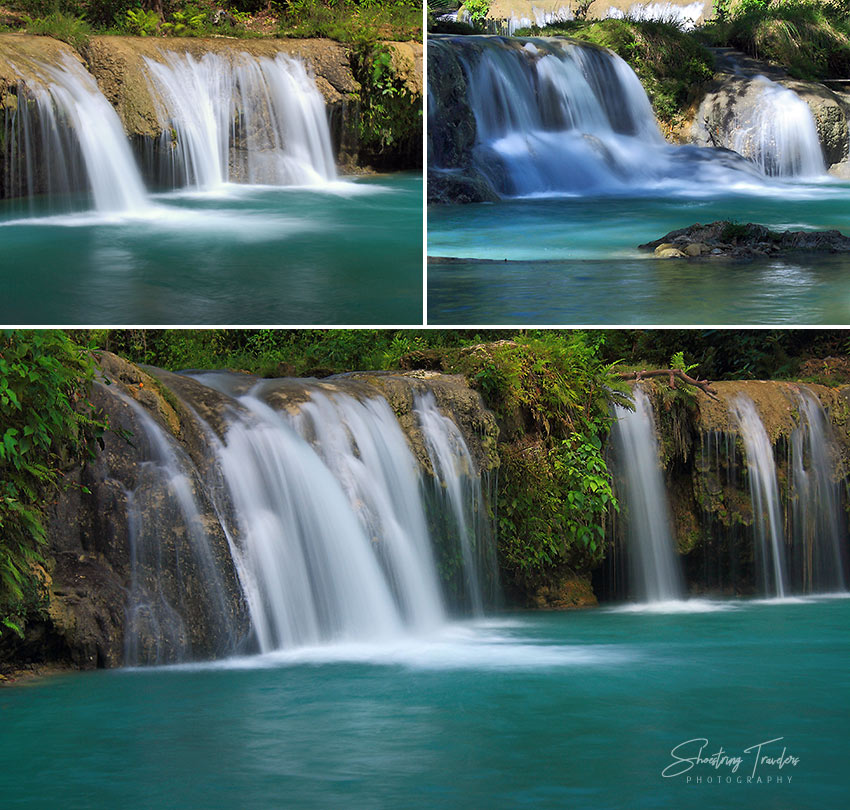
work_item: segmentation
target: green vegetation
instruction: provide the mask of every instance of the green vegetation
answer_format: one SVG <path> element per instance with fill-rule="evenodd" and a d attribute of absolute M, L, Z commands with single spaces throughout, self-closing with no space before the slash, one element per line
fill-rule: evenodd
<path fill-rule="evenodd" d="M 625 402 L 626 386 L 612 375 L 613 364 L 600 359 L 604 336 L 600 333 L 539 331 L 515 336 L 513 340 L 493 342 L 445 353 L 444 370 L 465 374 L 481 393 L 486 404 L 497 414 L 501 430 L 498 452 L 501 460 L 497 505 L 500 566 L 509 588 L 519 598 L 530 599 L 545 585 L 582 576 L 601 562 L 607 517 L 617 506 L 603 453 L 603 444 L 611 426 L 611 400 Z"/>
<path fill-rule="evenodd" d="M 595 21 L 576 21 L 555 23 L 542 28 L 538 27 L 516 31 L 519 36 L 566 36 L 611 49 L 627 62 L 635 71 L 645 89 L 660 122 L 673 126 L 679 123 L 683 111 L 694 99 L 699 85 L 711 79 L 713 72 L 713 61 L 710 52 L 693 36 L 668 23 L 622 19 L 607 19 Z"/>
<path fill-rule="evenodd" d="M 43 17 L 35 18 L 26 18 L 26 29 L 29 34 L 48 36 L 67 43 L 77 50 L 85 48 L 93 31 L 92 27 L 84 18 L 69 15 L 55 11 Z"/>
<path fill-rule="evenodd" d="M 360 112 L 358 122 L 358 141 L 361 151 L 369 162 L 380 166 L 384 164 L 388 156 L 408 156 L 414 159 L 421 155 L 422 109 L 416 89 L 412 83 L 413 76 L 405 76 L 393 58 L 394 51 L 382 43 L 362 45 L 356 52 L 353 59 L 355 75 L 361 85 L 360 102 Z M 414 70 L 411 63 L 408 70 Z"/>
<path fill-rule="evenodd" d="M 280 19 L 279 36 L 311 37 L 320 36 L 355 44 L 373 43 L 380 39 L 402 41 L 421 38 L 422 6 L 417 0 L 395 0 L 389 3 L 376 0 L 297 0 L 283 6 Z"/>
<path fill-rule="evenodd" d="M 11 630 L 22 636 L 27 615 L 41 608 L 43 602 L 41 546 L 45 543 L 44 509 L 57 487 L 61 486 L 64 472 L 69 466 L 88 457 L 106 426 L 98 417 L 87 393 L 93 374 L 93 361 L 90 353 L 76 345 L 61 331 L 36 331 L 4 330 L 0 335 L 0 422 L 2 429 L 0 440 L 0 632 Z"/>
<path fill-rule="evenodd" d="M 234 37 L 280 36 L 285 37 L 326 37 L 357 46 L 372 44 L 382 39 L 399 40 L 421 39 L 421 4 L 413 0 L 305 0 L 226 0 L 222 4 L 209 0 L 42 0 L 11 0 L 9 8 L 22 14 L 19 25 L 29 33 L 54 36 L 78 48 L 84 47 L 90 34 L 126 34 L 140 36 L 200 36 L 223 35 Z M 12 19 L 9 29 L 16 27 Z"/>
<path fill-rule="evenodd" d="M 705 26 L 704 33 L 712 44 L 739 48 L 755 58 L 767 60 L 784 66 L 792 76 L 802 79 L 820 79 L 832 77 L 845 77 L 850 69 L 850 4 L 845 0 L 834 0 L 824 3 L 810 0 L 743 0 L 731 10 L 724 9 L 721 17 Z"/>

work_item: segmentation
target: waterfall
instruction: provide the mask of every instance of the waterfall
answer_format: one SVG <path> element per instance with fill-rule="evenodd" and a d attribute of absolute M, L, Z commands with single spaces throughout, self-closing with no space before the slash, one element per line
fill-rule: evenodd
<path fill-rule="evenodd" d="M 432 392 L 415 395 L 415 413 L 422 432 L 433 471 L 433 484 L 438 501 L 447 498 L 449 509 L 445 513 L 444 532 L 446 541 L 460 553 L 460 590 L 466 597 L 475 614 L 482 614 L 485 602 L 492 602 L 492 593 L 496 585 L 497 569 L 492 540 L 489 534 L 489 521 L 486 517 L 480 476 L 476 472 L 474 462 L 461 433 L 453 421 L 440 411 Z M 485 589 L 489 597 L 485 600 Z"/>
<path fill-rule="evenodd" d="M 131 214 L 143 212 L 149 205 L 143 182 L 118 115 L 100 91 L 93 77 L 73 58 L 65 56 L 59 65 L 37 64 L 38 80 L 30 79 L 17 85 L 17 107 L 7 111 L 4 129 L 6 194 L 28 196 L 32 208 L 35 195 L 47 194 L 49 203 L 61 202 L 61 197 L 90 190 L 96 210 L 110 214 Z"/>
<path fill-rule="evenodd" d="M 751 82 L 757 91 L 749 102 L 743 101 L 735 106 L 736 119 L 734 125 L 724 131 L 724 145 L 754 162 L 766 175 L 784 177 L 823 175 L 826 170 L 814 117 L 808 105 L 794 92 L 760 75 Z"/>
<path fill-rule="evenodd" d="M 780 504 L 775 462 L 770 441 L 764 426 L 752 400 L 744 396 L 738 396 L 730 404 L 745 449 L 756 541 L 755 554 L 762 593 L 783 597 L 786 593 L 785 559 Z"/>
<path fill-rule="evenodd" d="M 150 445 L 151 474 L 176 502 L 197 560 L 193 563 L 209 586 L 208 602 L 229 598 L 216 583 L 216 567 L 231 567 L 250 618 L 250 635 L 260 653 L 323 644 L 382 642 L 431 631 L 444 625 L 450 612 L 479 613 L 492 602 L 490 563 L 496 560 L 478 470 L 460 430 L 429 396 L 416 394 L 414 411 L 423 444 L 419 461 L 389 402 L 369 387 L 354 383 L 349 390 L 297 384 L 297 404 L 292 404 L 293 381 L 266 380 L 246 386 L 244 377 L 226 374 L 198 374 L 195 394 L 180 393 L 186 406 L 203 430 L 207 458 L 199 469 L 135 402 Z M 157 584 L 167 569 L 155 559 L 159 551 L 152 528 L 146 526 L 145 510 L 157 501 L 148 494 L 145 508 L 137 491 L 129 508 L 132 571 L 145 570 L 144 582 L 133 574 L 128 596 L 128 661 L 156 662 L 186 658 L 196 654 L 187 638 L 187 606 L 172 597 L 160 598 Z M 443 540 L 436 528 L 449 513 L 453 543 L 463 548 L 461 568 L 466 589 L 460 602 L 451 591 L 451 571 L 443 572 Z M 203 555 L 205 535 L 212 527 L 227 550 L 227 561 Z M 214 656 L 236 652 L 248 630 L 230 632 L 231 643 L 213 651 Z M 156 650 L 144 639 L 158 632 L 167 640 Z M 431 484 L 422 462 L 428 456 L 436 480 Z M 217 398 L 216 418 L 211 421 L 210 402 Z"/>
<path fill-rule="evenodd" d="M 632 590 L 642 602 L 657 602 L 681 599 L 685 591 L 672 535 L 669 509 L 661 469 L 659 449 L 651 402 L 640 386 L 633 389 L 634 411 L 619 405 L 615 406 L 616 421 L 613 430 L 613 437 L 616 444 L 623 487 L 621 498 L 626 516 L 626 545 L 632 577 Z"/>
<path fill-rule="evenodd" d="M 169 52 L 164 54 L 162 62 L 145 57 L 152 91 L 159 101 L 164 153 L 171 156 L 180 185 L 209 190 L 228 182 L 275 185 L 301 185 L 322 183 L 335 179 L 336 173 L 324 101 L 302 62 L 280 53 L 274 59 L 239 53 L 231 59 L 209 52 L 199 59 Z"/>
<path fill-rule="evenodd" d="M 782 177 L 823 175 L 824 166 L 813 118 L 808 106 L 794 93 L 768 81 L 753 104 L 752 119 L 733 132 L 726 146 L 742 151 L 742 155 L 723 149 L 669 145 L 660 133 L 648 98 L 635 72 L 614 52 L 566 39 L 436 35 L 429 39 L 429 63 L 448 75 L 458 65 L 464 80 L 464 105 L 441 101 L 440 94 L 431 94 L 434 109 L 429 109 L 430 165 L 435 171 L 460 172 L 484 180 L 501 196 L 565 195 L 572 196 L 713 192 L 718 188 L 748 190 L 766 187 L 768 174 Z M 474 121 L 474 141 L 465 141 Z"/>
<path fill-rule="evenodd" d="M 132 490 L 126 491 L 130 568 L 130 585 L 127 594 L 125 636 L 125 663 L 129 665 L 144 663 L 164 663 L 185 659 L 192 655 L 190 624 L 203 623 L 207 653 L 222 654 L 235 648 L 238 637 L 224 581 L 196 494 L 199 484 L 191 462 L 174 439 L 132 398 L 121 394 L 120 399 L 132 409 L 143 429 L 148 458 L 139 471 L 140 480 Z M 169 513 L 183 528 L 189 555 L 185 556 L 179 547 L 168 548 L 156 530 L 156 524 L 145 519 L 149 510 Z"/>
<path fill-rule="evenodd" d="M 803 390 L 799 396 L 801 424 L 792 434 L 792 537 L 791 582 L 795 590 L 805 592 L 837 592 L 846 590 L 845 567 L 842 551 L 846 537 L 846 523 L 841 506 L 840 481 L 836 479 L 836 472 L 841 470 L 829 424 L 820 402 L 810 392 Z"/>

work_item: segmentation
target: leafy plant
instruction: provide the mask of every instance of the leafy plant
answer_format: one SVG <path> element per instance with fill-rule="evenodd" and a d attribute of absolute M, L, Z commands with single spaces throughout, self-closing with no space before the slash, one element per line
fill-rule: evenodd
<path fill-rule="evenodd" d="M 93 363 L 90 353 L 73 344 L 65 334 L 56 330 L 39 331 L 5 330 L 0 334 L 0 500 L 0 617 L 3 627 L 22 633 L 22 619 L 39 597 L 38 567 L 43 562 L 40 549 L 46 538 L 42 511 L 50 491 L 59 485 L 65 466 L 73 461 L 90 457 L 106 426 L 86 396 L 93 374 Z"/>
<path fill-rule="evenodd" d="M 51 37 L 65 42 L 78 50 L 86 47 L 93 32 L 89 23 L 82 16 L 72 16 L 59 12 L 54 12 L 44 17 L 34 19 L 26 17 L 26 27 L 27 33 Z"/>
<path fill-rule="evenodd" d="M 125 17 L 125 26 L 130 33 L 143 37 L 150 35 L 155 33 L 161 21 L 156 11 L 139 8 L 133 9 L 127 9 Z"/>
<path fill-rule="evenodd" d="M 489 11 L 490 4 L 490 0 L 465 0 L 464 7 L 469 14 L 469 19 L 476 23 L 481 21 L 486 18 Z"/>

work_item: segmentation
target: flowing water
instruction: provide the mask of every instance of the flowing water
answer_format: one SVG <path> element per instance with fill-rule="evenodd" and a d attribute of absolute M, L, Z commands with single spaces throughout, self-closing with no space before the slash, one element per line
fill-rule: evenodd
<path fill-rule="evenodd" d="M 433 264 L 429 271 L 429 321 L 436 324 L 465 323 L 838 323 L 850 318 L 850 290 L 845 257 L 792 257 L 739 262 L 728 259 L 660 262 L 636 247 L 678 228 L 720 220 L 755 222 L 779 229 L 837 229 L 850 233 L 850 186 L 826 176 L 809 109 L 786 89 L 768 80 L 748 119 L 733 134 L 749 161 L 728 151 L 667 144 L 662 138 L 641 85 L 629 67 L 613 54 L 554 40 L 503 40 L 491 37 L 443 38 L 432 44 L 440 58 L 459 65 L 469 83 L 468 100 L 476 122 L 476 141 L 470 150 L 471 167 L 503 197 L 497 203 L 429 207 L 428 255 L 465 261 Z M 441 154 L 443 138 L 433 137 L 428 167 L 451 174 L 452 154 Z M 441 110 L 433 103 L 429 109 L 429 132 L 440 133 Z"/>
<path fill-rule="evenodd" d="M 416 175 L 357 180 L 337 178 L 324 101 L 302 62 L 280 54 L 274 59 L 208 54 L 199 60 L 167 52 L 161 62 L 148 59 L 149 81 L 159 106 L 163 135 L 157 148 L 133 152 L 116 113 L 82 65 L 69 57 L 58 65 L 36 65 L 17 95 L 30 101 L 3 113 L 4 158 L 0 207 L 0 281 L 4 288 L 0 311 L 2 322 L 23 324 L 158 323 L 396 323 L 421 321 L 421 183 Z"/>
<path fill-rule="evenodd" d="M 756 540 L 755 552 L 761 592 L 781 598 L 786 594 L 785 553 L 782 532 L 783 528 L 775 461 L 771 444 L 761 419 L 752 401 L 742 395 L 730 403 L 745 450 Z"/>
<path fill-rule="evenodd" d="M 141 218 L 87 214 L 21 219 L 11 203 L 0 203 L 0 242 L 2 246 L 0 320 L 6 323 L 31 324 L 49 323 L 76 324 L 105 323 L 191 324 L 252 323 L 381 324 L 420 322 L 422 309 L 421 232 L 421 175 L 406 174 L 327 185 L 319 188 L 287 188 L 229 185 L 220 193 L 172 193 L 155 196 L 153 210 Z"/>
<path fill-rule="evenodd" d="M 0 692 L 0 787 L 5 808 L 26 808 L 51 803 L 67 806 L 254 808 L 291 807 L 683 808 L 844 807 L 846 795 L 848 689 L 843 688 L 850 659 L 846 635 L 850 602 L 836 599 L 783 604 L 750 602 L 705 603 L 703 612 L 660 614 L 598 610 L 563 613 L 531 613 L 448 627 L 443 633 L 405 644 L 365 645 L 229 661 L 213 666 L 100 672 L 60 676 Z M 701 739 L 707 740 L 704 758 L 722 749 L 743 762 L 738 766 L 701 764 L 677 776 L 678 757 L 695 757 Z M 759 764 L 753 776 L 755 748 L 766 742 L 762 756 L 794 756 L 796 764 Z"/>
<path fill-rule="evenodd" d="M 668 502 L 663 479 L 658 441 L 651 401 L 640 387 L 633 388 L 634 410 L 615 405 L 616 420 L 612 433 L 617 452 L 618 479 L 622 481 L 623 490 L 620 496 L 626 529 L 625 547 L 630 563 L 632 594 L 641 602 L 663 602 L 679 600 L 684 596 L 684 585 L 672 533 Z"/>
<path fill-rule="evenodd" d="M 842 507 L 842 480 L 843 468 L 832 433 L 831 426 L 819 401 L 807 390 L 800 393 L 801 426 L 792 434 L 792 554 L 790 565 L 793 586 L 799 591 L 810 592 L 815 591 L 834 592 L 847 591 L 845 573 L 847 568 L 846 551 L 847 523 Z"/>
<path fill-rule="evenodd" d="M 250 634 L 260 654 L 321 646 L 398 641 L 443 627 L 449 614 L 481 614 L 495 599 L 480 583 L 492 584 L 493 542 L 488 521 L 472 511 L 485 513 L 479 473 L 460 430 L 427 393 L 419 398 L 415 414 L 437 478 L 433 485 L 427 479 L 390 404 L 373 389 L 329 390 L 289 380 L 252 382 L 242 374 L 197 374 L 198 385 L 183 394 L 185 404 L 199 419 L 206 446 L 202 462 L 193 461 L 138 404 L 122 396 L 140 420 L 149 446 L 140 467 L 149 474 L 127 494 L 131 581 L 127 599 L 126 662 L 133 664 L 169 663 L 237 654 Z M 460 548 L 458 593 L 436 563 L 445 544 Z M 175 520 L 189 538 L 171 554 L 171 540 L 156 538 L 158 519 Z M 431 529 L 446 511 L 457 517 L 447 538 Z M 243 601 L 251 618 L 240 633 L 230 622 Z M 193 651 L 187 627 L 204 646 L 200 652 Z M 298 406 L 285 406 L 294 389 L 298 391 Z M 230 576 L 238 577 L 238 586 L 224 588 Z M 209 402 L 218 402 L 214 420 L 209 415 Z M 168 501 L 176 502 L 173 517 L 166 512 Z"/>

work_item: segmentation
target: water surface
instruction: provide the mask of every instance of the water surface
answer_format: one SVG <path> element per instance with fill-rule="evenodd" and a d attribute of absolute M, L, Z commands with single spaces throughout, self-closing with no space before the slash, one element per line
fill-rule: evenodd
<path fill-rule="evenodd" d="M 312 188 L 227 185 L 215 192 L 158 194 L 149 208 L 124 217 L 87 213 L 39 217 L 37 212 L 22 212 L 15 202 L 0 203 L 0 321 L 11 324 L 363 324 L 417 323 L 421 321 L 421 175 L 404 174 L 329 184 Z"/>
<path fill-rule="evenodd" d="M 208 665 L 67 675 L 0 692 L 0 788 L 4 807 L 299 807 L 698 808 L 844 807 L 848 790 L 846 724 L 850 702 L 847 681 L 850 651 L 846 635 L 850 604 L 846 599 L 798 599 L 781 601 L 680 603 L 644 611 L 634 609 L 503 616 L 495 620 L 451 626 L 434 637 L 383 644 L 321 647 Z M 737 769 L 700 764 L 678 776 L 662 777 L 668 766 L 684 767 L 670 753 L 679 744 L 707 738 L 704 757 L 720 749 L 743 760 Z M 782 737 L 761 752 L 796 757 L 797 765 L 756 765 L 744 749 Z M 693 743 L 678 754 L 690 758 Z"/>

